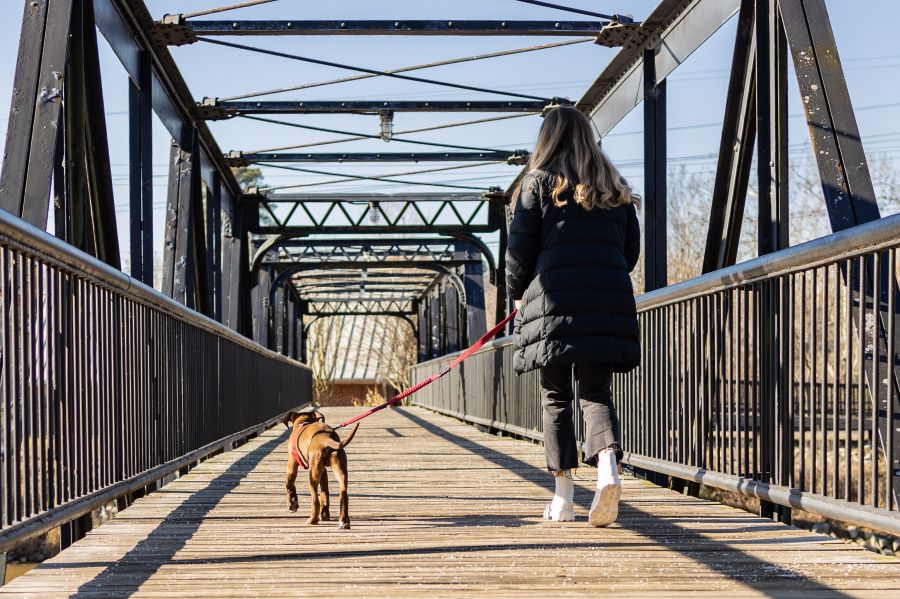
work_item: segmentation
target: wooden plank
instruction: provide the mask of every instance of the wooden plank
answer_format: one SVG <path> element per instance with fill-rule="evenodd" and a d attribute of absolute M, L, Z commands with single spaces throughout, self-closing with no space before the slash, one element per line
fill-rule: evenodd
<path fill-rule="evenodd" d="M 460 595 L 525 596 L 618 594 L 648 596 L 690 593 L 697 596 L 767 597 L 884 597 L 900 591 L 900 560 L 881 556 L 830 538 L 786 526 L 723 505 L 682 495 L 627 477 L 620 520 L 607 529 L 594 529 L 586 523 L 586 509 L 592 496 L 593 468 L 579 469 L 576 496 L 578 521 L 554 524 L 540 519 L 552 482 L 544 469 L 542 448 L 531 443 L 484 434 L 463 423 L 419 409 L 385 410 L 365 421 L 349 449 L 351 531 L 338 531 L 333 523 L 306 526 L 307 493 L 301 481 L 301 513 L 288 513 L 283 485 L 287 431 L 279 426 L 241 447 L 204 462 L 187 475 L 145 497 L 65 551 L 0 589 L 0 594 L 53 597 L 77 594 L 131 595 L 151 597 L 344 596 L 407 596 Z M 325 409 L 329 422 L 341 421 L 359 409 Z"/>

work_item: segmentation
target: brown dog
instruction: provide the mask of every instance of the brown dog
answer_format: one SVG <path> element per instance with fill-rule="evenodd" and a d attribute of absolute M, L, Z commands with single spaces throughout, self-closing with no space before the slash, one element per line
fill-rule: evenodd
<path fill-rule="evenodd" d="M 288 459 L 286 483 L 289 510 L 295 512 L 299 506 L 295 483 L 299 466 L 309 469 L 308 483 L 312 498 L 311 509 L 308 524 L 317 524 L 319 520 L 326 521 L 330 519 L 329 507 L 330 501 L 326 468 L 330 465 L 338 480 L 340 487 L 340 506 L 339 529 L 349 529 L 347 482 L 347 458 L 344 449 L 352 440 L 359 426 L 353 428 L 346 440 L 342 441 L 334 429 L 324 423 L 324 417 L 319 411 L 307 412 L 292 412 L 287 413 L 282 422 L 288 427 L 294 427 L 288 443 Z"/>

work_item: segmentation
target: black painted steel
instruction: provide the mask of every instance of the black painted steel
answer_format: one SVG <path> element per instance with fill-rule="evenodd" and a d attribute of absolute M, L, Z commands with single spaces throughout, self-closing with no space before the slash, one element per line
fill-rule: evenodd
<path fill-rule="evenodd" d="M 431 162 L 505 161 L 511 164 L 523 165 L 530 155 L 525 150 L 509 151 L 496 150 L 495 151 L 457 152 L 415 152 L 355 153 L 308 153 L 278 152 L 229 154 L 226 159 L 230 165 L 237 166 L 266 162 Z"/>
<path fill-rule="evenodd" d="M 0 399 L 0 551 L 4 551 L 22 539 L 60 525 L 190 464 L 222 444 L 224 439 L 243 433 L 310 399 L 311 379 L 308 367 L 268 352 L 215 322 L 189 310 L 131 278 L 4 212 L 0 212 L 0 295 L 2 303 L 0 334 L 3 359 Z"/>
<path fill-rule="evenodd" d="M 445 35 L 486 36 L 588 36 L 597 35 L 609 24 L 609 20 L 591 21 L 500 21 L 478 20 L 348 20 L 344 21 L 326 20 L 244 20 L 232 21 L 210 20 L 180 20 L 175 16 L 169 16 L 155 26 L 156 34 L 164 37 L 168 43 L 178 45 L 195 42 L 197 36 L 349 35 Z"/>
<path fill-rule="evenodd" d="M 703 274 L 734 264 L 737 256 L 756 133 L 756 83 L 755 74 L 756 48 L 754 0 L 742 0 L 737 29 L 715 180 L 707 239 L 702 270 Z"/>
<path fill-rule="evenodd" d="M 643 62 L 644 72 L 644 244 L 644 282 L 645 290 L 650 291 L 667 285 L 667 182 L 666 79 L 657 80 L 656 71 L 656 49 L 646 50 Z"/>
<path fill-rule="evenodd" d="M 541 113 L 549 104 L 543 101 L 489 101 L 485 100 L 461 101 L 331 101 L 242 101 L 217 102 L 212 99 L 207 99 L 196 107 L 198 117 L 209 120 L 229 118 L 234 115 L 253 114 L 308 114 L 341 113 L 375 114 L 386 111 L 397 112 L 487 112 L 500 113 L 533 112 Z M 568 105 L 569 101 L 560 99 L 556 103 Z"/>
<path fill-rule="evenodd" d="M 888 326 L 885 345 L 876 344 L 874 323 L 880 311 L 893 326 L 898 308 L 894 294 L 878 292 L 897 284 L 895 278 L 878 275 L 885 262 L 895 274 L 900 250 L 900 216 L 893 216 L 642 295 L 637 301 L 643 336 L 643 366 L 615 379 L 615 396 L 622 424 L 626 462 L 641 469 L 760 497 L 763 504 L 787 507 L 770 511 L 786 520 L 792 507 L 891 532 L 900 533 L 900 507 L 891 481 L 900 475 L 894 439 L 900 422 L 900 395 L 894 385 L 870 384 L 869 368 L 883 376 L 889 365 L 878 356 L 895 355 L 897 338 Z M 494 341 L 447 376 L 416 393 L 412 402 L 486 426 L 534 439 L 541 439 L 540 400 L 536 373 L 513 377 L 511 338 Z M 414 366 L 411 379 L 415 384 L 455 357 L 451 355 Z M 880 308 L 872 297 L 886 298 Z"/>

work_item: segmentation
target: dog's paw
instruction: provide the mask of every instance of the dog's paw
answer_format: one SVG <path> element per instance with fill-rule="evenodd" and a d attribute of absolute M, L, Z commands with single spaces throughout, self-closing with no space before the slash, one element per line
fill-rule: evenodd
<path fill-rule="evenodd" d="M 307 524 L 310 525 L 316 525 L 319 521 L 320 520 L 316 517 L 310 517 L 309 519 L 308 517 Z"/>
<path fill-rule="evenodd" d="M 296 498 L 294 498 L 289 501 L 289 505 L 288 507 L 290 512 L 294 512 L 298 511 L 299 507 L 299 506 L 298 502 Z"/>
<path fill-rule="evenodd" d="M 349 521 L 340 521 L 338 524 L 338 529 L 341 530 L 348 530 L 350 529 L 350 525 Z"/>
<path fill-rule="evenodd" d="M 330 515 L 328 512 L 324 512 L 320 514 L 320 520 L 324 522 L 330 521 Z"/>

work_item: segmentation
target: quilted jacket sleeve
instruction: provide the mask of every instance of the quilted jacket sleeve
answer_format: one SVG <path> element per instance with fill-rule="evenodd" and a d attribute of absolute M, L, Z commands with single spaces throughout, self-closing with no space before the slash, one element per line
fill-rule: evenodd
<path fill-rule="evenodd" d="M 625 255 L 629 272 L 633 271 L 638 261 L 640 254 L 640 226 L 634 204 L 633 203 L 628 206 L 628 221 L 626 226 L 625 249 Z"/>
<path fill-rule="evenodd" d="M 539 184 L 534 176 L 527 176 L 522 183 L 520 195 L 516 204 L 512 221 L 510 225 L 506 261 L 507 274 L 506 281 L 510 297 L 515 300 L 521 299 L 533 276 L 537 258 L 540 250 L 541 213 Z"/>

